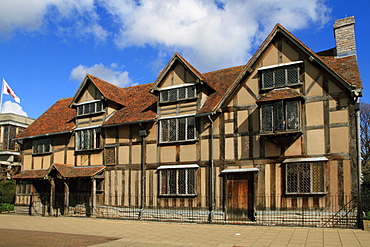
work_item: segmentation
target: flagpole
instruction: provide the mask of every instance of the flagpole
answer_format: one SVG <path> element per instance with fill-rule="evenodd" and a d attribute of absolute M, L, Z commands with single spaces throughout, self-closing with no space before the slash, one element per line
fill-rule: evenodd
<path fill-rule="evenodd" d="M 3 78 L 1 83 L 1 87 L 0 100 L 0 113 L 2 113 L 2 106 L 3 98 L 4 84 L 4 78 Z"/>

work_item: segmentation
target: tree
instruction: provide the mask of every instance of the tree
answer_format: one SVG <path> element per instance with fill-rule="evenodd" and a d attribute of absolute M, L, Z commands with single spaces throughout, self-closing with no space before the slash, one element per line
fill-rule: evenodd
<path fill-rule="evenodd" d="M 365 195 L 369 195 L 370 197 L 370 104 L 362 102 L 360 106 L 360 125 L 361 147 L 362 167 L 363 181 L 362 186 L 363 194 Z"/>

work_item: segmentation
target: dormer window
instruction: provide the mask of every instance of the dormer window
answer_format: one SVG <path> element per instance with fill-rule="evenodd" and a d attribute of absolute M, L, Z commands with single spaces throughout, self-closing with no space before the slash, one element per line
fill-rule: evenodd
<path fill-rule="evenodd" d="M 270 66 L 264 67 L 259 69 L 261 76 L 261 88 L 263 90 L 289 86 L 296 85 L 300 83 L 299 76 L 299 66 L 303 61 L 293 62 L 274 66 Z"/>
<path fill-rule="evenodd" d="M 77 116 L 81 116 L 94 114 L 104 112 L 104 107 L 103 100 L 98 100 L 94 101 L 91 101 L 82 103 L 77 105 Z"/>
<path fill-rule="evenodd" d="M 179 86 L 168 88 L 161 90 L 159 96 L 161 104 L 162 103 L 174 101 L 189 99 L 197 97 L 196 96 L 196 89 L 195 85 L 187 86 L 186 84 L 185 86 L 181 85 L 182 86 Z"/>

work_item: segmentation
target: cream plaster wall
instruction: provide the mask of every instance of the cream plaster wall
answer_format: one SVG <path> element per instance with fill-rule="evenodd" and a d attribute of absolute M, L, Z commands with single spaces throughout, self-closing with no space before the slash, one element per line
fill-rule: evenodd
<path fill-rule="evenodd" d="M 323 154 L 325 153 L 325 149 L 324 130 L 322 129 L 317 129 L 315 130 L 308 130 L 307 133 L 307 153 L 308 155 L 319 154 Z"/>
<path fill-rule="evenodd" d="M 330 122 L 331 124 L 336 123 L 348 123 L 348 111 L 346 110 L 339 110 L 337 111 L 331 111 L 330 114 Z"/>
<path fill-rule="evenodd" d="M 225 159 L 230 160 L 234 160 L 234 138 L 225 138 Z"/>
<path fill-rule="evenodd" d="M 182 145 L 180 148 L 180 161 L 183 162 L 190 162 L 188 161 L 196 162 L 196 145 L 192 144 L 193 145 Z"/>
<path fill-rule="evenodd" d="M 331 150 L 330 151 L 334 153 L 347 152 L 349 151 L 349 131 L 348 127 L 342 127 L 338 128 L 330 128 L 330 146 Z"/>
<path fill-rule="evenodd" d="M 163 146 L 159 149 L 161 149 L 161 154 L 160 161 L 163 162 L 175 162 L 176 160 L 176 147 L 172 146 Z"/>
<path fill-rule="evenodd" d="M 287 156 L 291 156 L 302 155 L 302 137 L 298 138 L 291 146 L 289 146 L 285 152 L 286 157 Z"/>
<path fill-rule="evenodd" d="M 143 145 L 132 145 L 132 154 L 131 152 L 132 160 L 132 164 L 141 164 L 141 146 Z"/>
<path fill-rule="evenodd" d="M 298 61 L 299 59 L 299 55 L 295 50 L 291 48 L 291 46 L 286 43 L 287 42 L 282 41 L 282 62 L 285 63 L 293 61 Z"/>
<path fill-rule="evenodd" d="M 118 160 L 119 158 L 118 163 L 121 164 L 129 164 L 129 147 L 127 146 L 120 146 L 119 149 L 119 155 Z"/>
<path fill-rule="evenodd" d="M 324 111 L 323 102 L 321 101 L 317 102 L 306 103 L 306 116 L 307 126 L 311 126 L 322 125 L 324 124 Z"/>

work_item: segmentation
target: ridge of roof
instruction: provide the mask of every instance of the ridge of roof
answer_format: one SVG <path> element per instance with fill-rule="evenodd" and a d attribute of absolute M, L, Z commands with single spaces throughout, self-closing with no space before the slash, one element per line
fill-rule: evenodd
<path fill-rule="evenodd" d="M 189 68 L 192 73 L 202 81 L 206 82 L 205 81 L 205 79 L 202 73 L 201 73 L 194 67 L 184 58 L 179 54 L 180 53 L 175 52 L 165 67 L 159 74 L 153 85 L 153 87 L 150 92 L 154 92 L 155 89 L 167 73 L 172 66 L 177 60 L 184 64 L 185 66 Z"/>
<path fill-rule="evenodd" d="M 122 91 L 123 88 L 120 87 L 108 82 L 93 75 L 89 74 L 87 74 L 87 76 L 95 85 L 103 95 L 106 99 L 110 100 L 122 105 L 125 105 L 125 99 L 120 93 L 116 93 Z"/>

